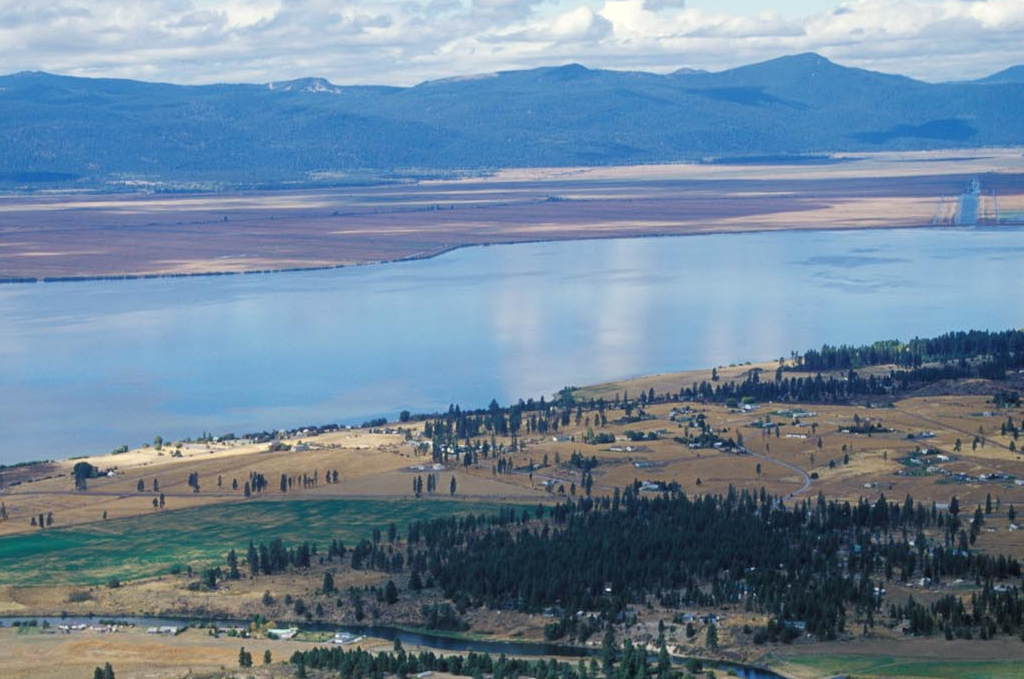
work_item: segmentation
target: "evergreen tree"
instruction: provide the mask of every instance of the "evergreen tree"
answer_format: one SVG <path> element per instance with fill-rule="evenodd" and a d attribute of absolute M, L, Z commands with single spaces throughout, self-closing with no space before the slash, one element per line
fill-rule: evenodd
<path fill-rule="evenodd" d="M 259 558 L 255 547 L 252 541 L 250 539 L 247 555 L 247 561 L 250 571 L 250 575 L 254 577 L 259 573 L 260 569 Z"/>
<path fill-rule="evenodd" d="M 238 568 L 238 560 L 234 549 L 231 549 L 228 554 L 227 558 L 228 572 L 228 578 L 231 579 L 236 580 L 240 578 L 240 574 Z"/>
<path fill-rule="evenodd" d="M 384 591 L 384 599 L 387 604 L 395 604 L 398 600 L 398 593 L 397 588 L 393 580 L 389 580 L 386 585 Z"/>
<path fill-rule="evenodd" d="M 710 623 L 707 627 L 706 634 L 706 645 L 710 650 L 718 650 L 718 637 L 716 625 L 714 623 Z"/>

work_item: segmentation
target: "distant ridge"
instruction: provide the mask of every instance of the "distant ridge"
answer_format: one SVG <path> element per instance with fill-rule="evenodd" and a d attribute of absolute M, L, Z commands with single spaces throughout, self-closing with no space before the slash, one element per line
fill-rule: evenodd
<path fill-rule="evenodd" d="M 286 81 L 282 81 L 269 83 L 268 88 L 273 91 L 286 92 L 318 93 L 341 94 L 342 88 L 329 82 L 329 81 L 323 78 L 309 77 Z"/>
<path fill-rule="evenodd" d="M 931 84 L 901 76 L 842 66 L 811 52 L 716 72 L 681 69 L 669 74 L 593 69 L 577 64 L 471 75 L 424 82 L 413 87 L 343 86 L 318 77 L 268 83 L 189 86 L 114 79 L 88 79 L 24 71 L 0 79 L 0 187 L 12 184 L 5 177 L 52 179 L 51 183 L 107 181 L 110 177 L 234 183 L 301 182 L 316 174 L 496 168 L 647 163 L 718 158 L 1017 145 L 1024 143 L 1024 67 L 1014 67 L 974 82 Z"/>
<path fill-rule="evenodd" d="M 982 84 L 1002 84 L 1013 83 L 1020 84 L 1024 83 L 1024 65 L 1015 65 L 984 78 L 973 81 Z"/>

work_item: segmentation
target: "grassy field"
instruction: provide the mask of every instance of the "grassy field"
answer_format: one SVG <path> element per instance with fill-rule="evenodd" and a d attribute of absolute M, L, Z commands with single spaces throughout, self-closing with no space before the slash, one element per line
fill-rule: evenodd
<path fill-rule="evenodd" d="M 379 527 L 386 534 L 388 525 L 394 521 L 402 535 L 409 521 L 469 512 L 488 512 L 496 510 L 500 504 L 455 501 L 334 499 L 277 501 L 223 504 L 116 520 L 86 526 L 0 538 L 0 585 L 67 584 L 103 584 L 113 577 L 124 580 L 168 573 L 174 564 L 223 563 L 227 551 L 232 548 L 244 555 L 250 537 L 258 542 L 280 537 L 289 545 L 308 539 L 323 545 L 336 537 L 350 546 Z"/>
<path fill-rule="evenodd" d="M 814 655 L 786 657 L 783 661 L 773 657 L 772 666 L 783 671 L 796 669 L 800 676 L 825 676 L 847 675 L 858 677 L 902 677 L 916 679 L 1024 679 L 1024 663 L 1017 661 L 952 660 L 926 660 L 901 658 L 884 655 L 872 656 L 821 654 Z"/>

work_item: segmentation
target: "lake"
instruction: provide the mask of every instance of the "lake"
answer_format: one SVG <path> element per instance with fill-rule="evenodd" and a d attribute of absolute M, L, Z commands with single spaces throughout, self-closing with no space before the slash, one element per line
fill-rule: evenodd
<path fill-rule="evenodd" d="M 1024 326 L 1024 229 L 946 228 L 877 231 L 787 232 L 525 244 L 460 249 L 433 259 L 342 269 L 257 275 L 0 285 L 0 463 L 105 452 L 122 444 L 137 446 L 159 434 L 168 439 L 339 422 L 358 424 L 373 417 L 447 408 L 450 402 L 472 407 L 550 394 L 560 388 L 643 374 L 775 358 L 826 343 L 854 343 L 932 335 L 955 329 L 1004 329 Z"/>

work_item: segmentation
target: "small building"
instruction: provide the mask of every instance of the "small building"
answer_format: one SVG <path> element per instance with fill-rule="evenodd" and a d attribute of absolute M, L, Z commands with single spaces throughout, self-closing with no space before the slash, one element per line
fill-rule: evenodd
<path fill-rule="evenodd" d="M 185 627 L 183 626 L 160 626 L 158 627 L 151 627 L 147 629 L 147 634 L 154 634 L 174 636 L 184 631 Z"/>
<path fill-rule="evenodd" d="M 362 640 L 364 638 L 347 632 L 337 632 L 331 640 L 331 644 L 346 645 L 356 643 Z"/>
<path fill-rule="evenodd" d="M 282 640 L 290 640 L 295 637 L 299 630 L 296 628 L 288 628 L 284 629 L 267 629 L 267 636 Z"/>

